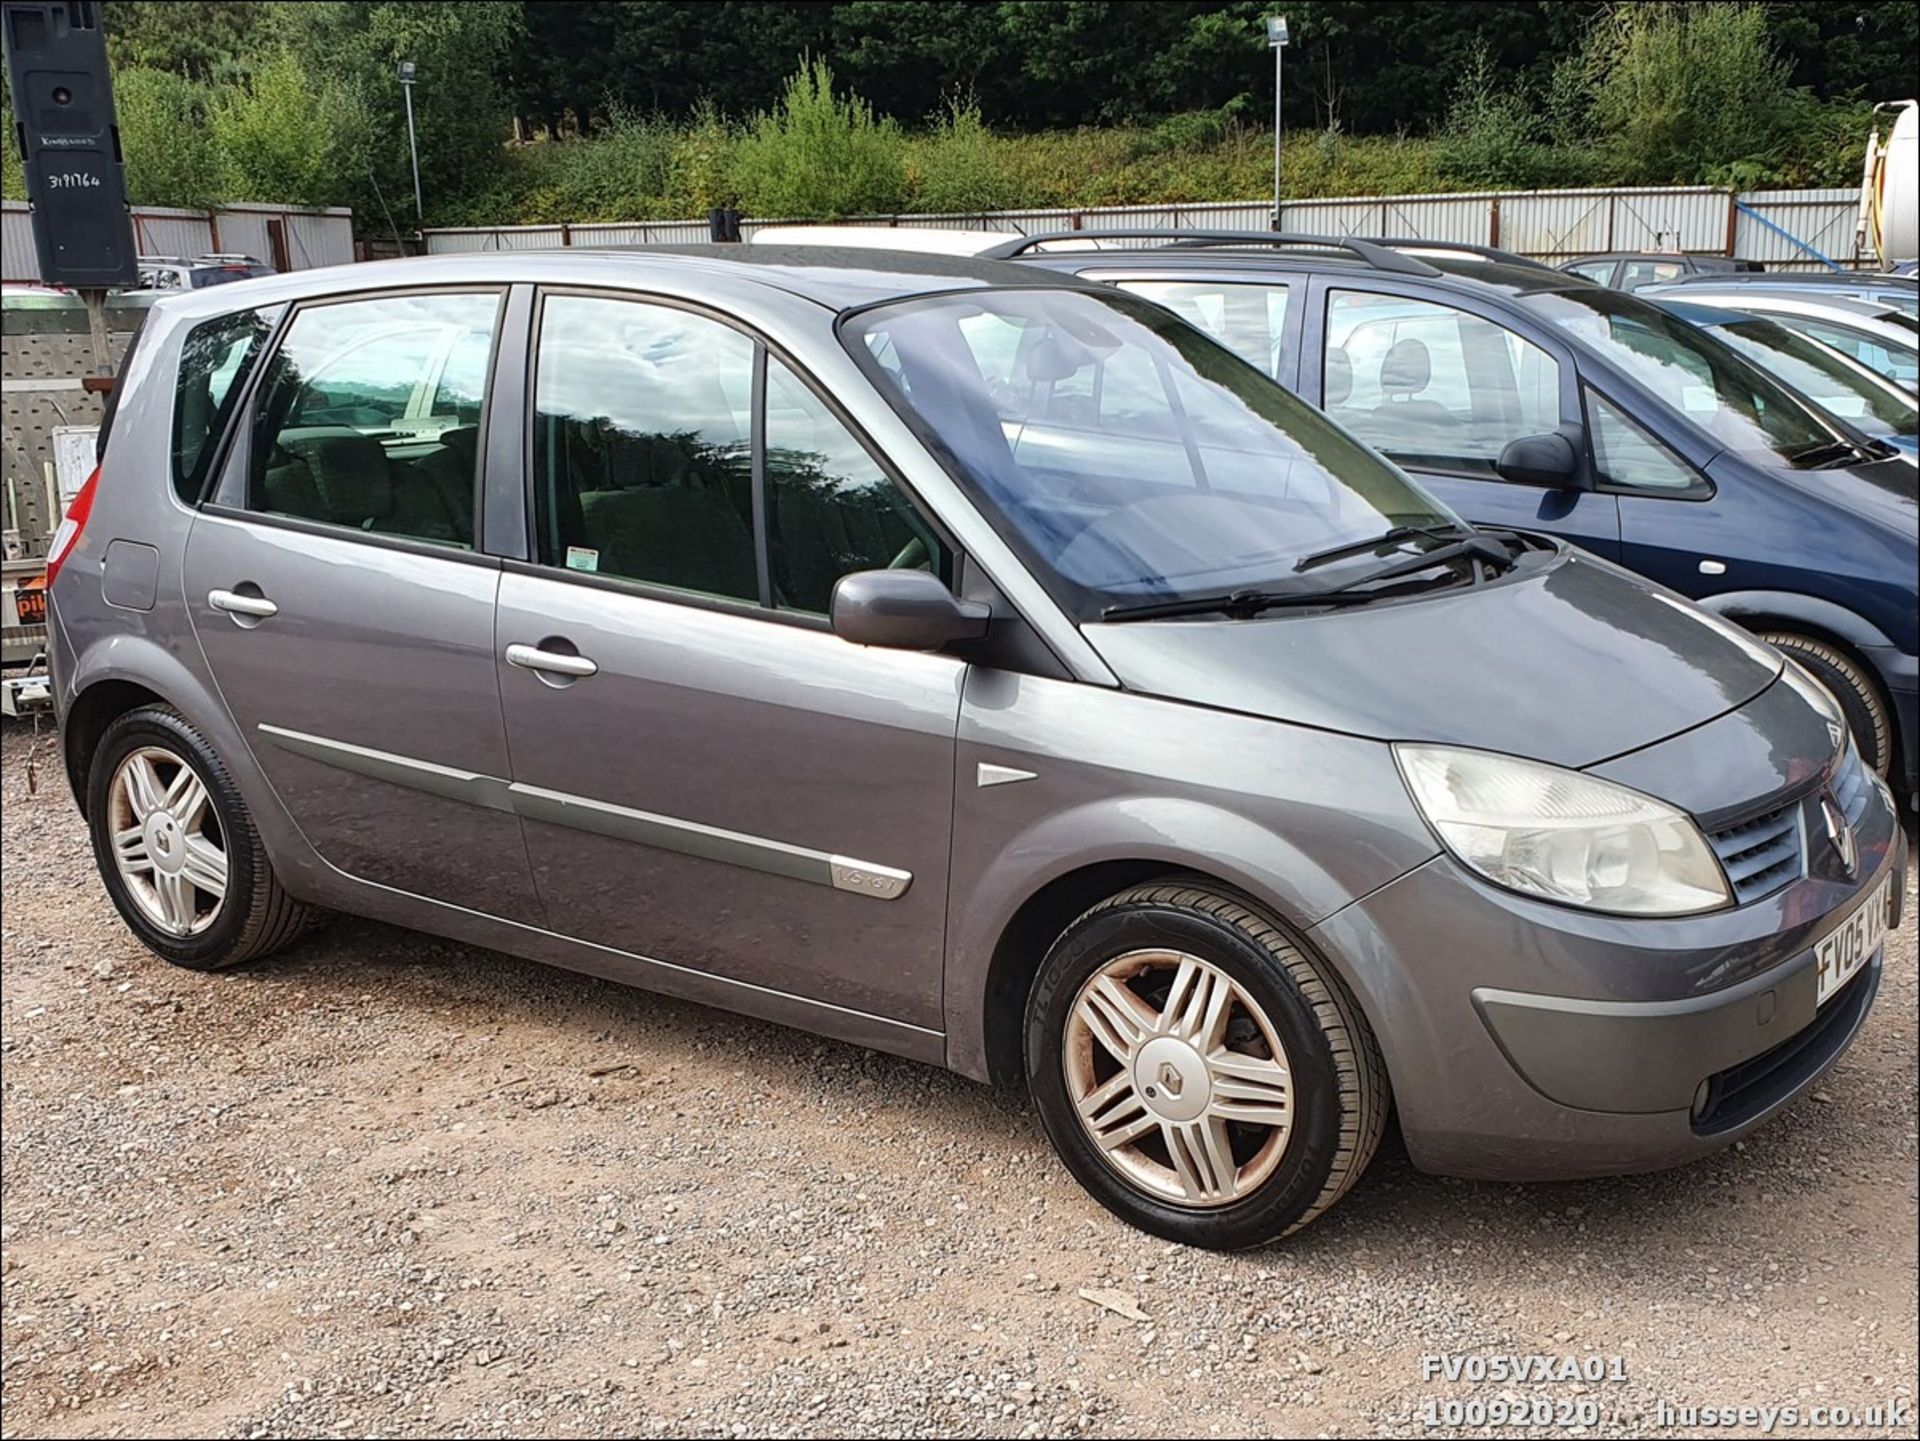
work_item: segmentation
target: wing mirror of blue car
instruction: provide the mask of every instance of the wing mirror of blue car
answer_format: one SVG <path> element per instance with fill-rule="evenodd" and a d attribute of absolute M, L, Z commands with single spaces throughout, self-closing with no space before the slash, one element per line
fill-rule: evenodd
<path fill-rule="evenodd" d="M 1589 489 L 1591 485 L 1584 475 L 1575 443 L 1560 431 L 1518 437 L 1505 446 L 1496 463 L 1496 471 L 1500 478 L 1513 483 L 1556 489 Z"/>
<path fill-rule="evenodd" d="M 937 650 L 954 643 L 981 639 L 986 635 L 991 614 L 988 604 L 958 599 L 938 577 L 923 570 L 858 571 L 839 578 L 829 606 L 833 631 L 847 641 L 861 645 L 924 651 Z"/>

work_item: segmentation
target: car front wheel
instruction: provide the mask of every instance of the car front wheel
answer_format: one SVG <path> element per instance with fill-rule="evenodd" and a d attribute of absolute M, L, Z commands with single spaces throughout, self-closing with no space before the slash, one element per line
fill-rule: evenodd
<path fill-rule="evenodd" d="M 1890 774 L 1893 758 L 1893 725 L 1889 707 L 1872 676 L 1860 663 L 1833 645 L 1791 632 L 1762 633 L 1763 639 L 1796 660 L 1830 691 L 1841 708 L 1854 737 L 1860 757 L 1874 773 L 1884 779 Z"/>
<path fill-rule="evenodd" d="M 1134 888 L 1097 905 L 1073 923 L 1049 952 L 1029 998 L 1025 1032 L 1026 1073 L 1044 1128 L 1073 1175 L 1109 1210 L 1146 1232 L 1214 1250 L 1239 1248 L 1277 1239 L 1307 1224 L 1346 1193 L 1370 1160 L 1384 1126 L 1389 1092 L 1379 1051 L 1352 998 L 1328 968 L 1243 901 L 1198 882 L 1173 880 Z"/>

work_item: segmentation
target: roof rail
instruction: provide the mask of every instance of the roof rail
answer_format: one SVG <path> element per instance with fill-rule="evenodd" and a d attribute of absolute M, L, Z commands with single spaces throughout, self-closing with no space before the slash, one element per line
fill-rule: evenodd
<path fill-rule="evenodd" d="M 1432 277 L 1442 273 L 1414 257 L 1403 255 L 1386 245 L 1351 238 L 1259 231 L 1202 230 L 1157 228 L 1131 228 L 1050 232 L 1019 237 L 979 253 L 982 259 L 1013 259 L 1045 244 L 1070 241 L 1155 240 L 1167 242 L 1167 248 L 1297 247 L 1348 252 L 1380 271 Z"/>
<path fill-rule="evenodd" d="M 1533 258 L 1496 247 L 1463 242 L 1429 240 L 1412 237 L 1356 237 L 1365 243 L 1394 250 L 1398 252 L 1421 251 L 1467 254 L 1498 262 L 1542 270 L 1553 270 L 1553 267 Z"/>

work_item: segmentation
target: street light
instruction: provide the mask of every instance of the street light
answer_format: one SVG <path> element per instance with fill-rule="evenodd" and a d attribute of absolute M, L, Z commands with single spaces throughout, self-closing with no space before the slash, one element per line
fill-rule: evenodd
<path fill-rule="evenodd" d="M 413 108 L 411 95 L 416 75 L 416 65 L 410 61 L 399 61 L 396 67 L 397 78 L 402 86 L 405 101 L 417 222 L 423 224 L 424 219 Z"/>
<path fill-rule="evenodd" d="M 1281 101 L 1283 90 L 1283 51 L 1289 40 L 1288 22 L 1285 15 L 1268 17 L 1265 22 L 1268 42 L 1275 56 L 1274 147 L 1274 204 L 1272 227 L 1277 230 L 1281 227 Z"/>

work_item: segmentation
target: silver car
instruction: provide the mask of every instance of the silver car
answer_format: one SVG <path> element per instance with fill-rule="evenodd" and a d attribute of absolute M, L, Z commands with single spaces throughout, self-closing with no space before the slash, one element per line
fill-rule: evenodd
<path fill-rule="evenodd" d="M 1063 1162 L 1104 1206 L 1156 1235 L 1213 1248 L 1266 1242 L 1313 1220 L 1359 1179 L 1393 1113 L 1417 1166 L 1474 1177 L 1573 1177 L 1673 1165 L 1726 1146 L 1806 1090 L 1852 1041 L 1873 1001 L 1907 847 L 1888 792 L 1856 758 L 1831 696 L 1780 655 L 1659 588 L 1549 538 L 1470 528 L 1390 463 L 1164 309 L 1053 273 L 967 259 L 738 246 L 680 253 L 483 254 L 310 271 L 161 300 L 122 370 L 96 474 L 73 504 L 50 558 L 52 671 L 69 775 L 111 898 L 141 942 L 172 963 L 213 972 L 292 943 L 322 910 L 353 912 L 752 1014 L 1001 1082 L 1023 1081 Z"/>

